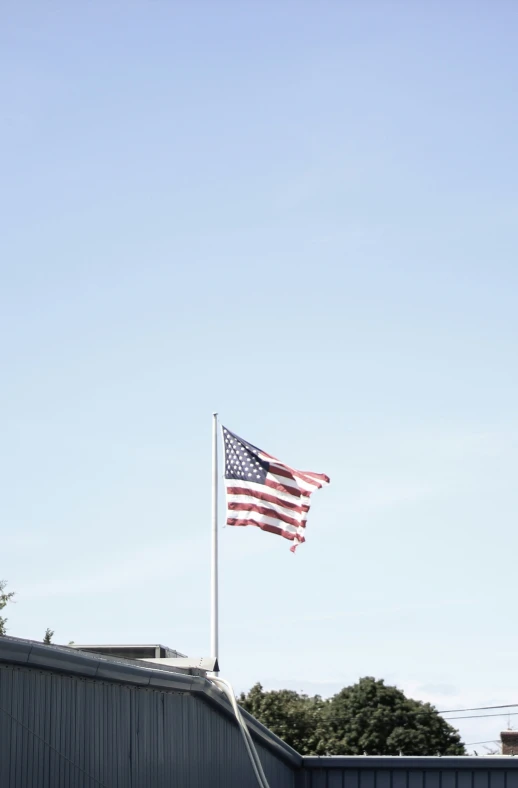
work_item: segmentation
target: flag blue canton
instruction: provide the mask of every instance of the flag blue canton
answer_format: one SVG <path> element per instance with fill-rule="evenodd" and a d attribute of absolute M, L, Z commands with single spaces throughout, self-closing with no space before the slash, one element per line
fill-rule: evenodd
<path fill-rule="evenodd" d="M 251 444 L 244 441 L 226 429 L 224 427 L 223 432 L 225 448 L 225 478 L 253 482 L 259 484 L 264 484 L 270 467 L 270 464 L 259 456 L 259 450 Z"/>

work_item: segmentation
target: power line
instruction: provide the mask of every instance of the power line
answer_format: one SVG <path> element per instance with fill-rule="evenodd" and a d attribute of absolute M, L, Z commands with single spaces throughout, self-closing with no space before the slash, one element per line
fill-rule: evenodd
<path fill-rule="evenodd" d="M 518 716 L 518 712 L 506 713 L 497 714 L 481 715 L 472 715 L 462 716 L 458 717 L 444 718 L 446 721 L 450 721 L 462 719 L 476 719 L 485 718 L 514 716 Z"/>
<path fill-rule="evenodd" d="M 518 712 L 501 712 L 503 713 L 492 714 L 466 715 L 451 717 L 443 717 L 442 719 L 447 722 L 451 721 L 467 719 L 480 719 L 500 717 L 505 717 L 518 716 Z M 435 709 L 429 710 L 424 709 L 418 710 L 410 710 L 405 713 L 409 715 L 412 714 L 417 716 L 432 715 L 440 715 L 446 712 L 437 712 Z M 341 721 L 343 717 L 335 715 L 330 715 L 325 718 L 331 721 Z M 373 712 L 377 711 L 377 709 L 368 707 L 369 711 Z M 518 704 L 512 704 L 515 706 Z"/>
<path fill-rule="evenodd" d="M 496 744 L 500 744 L 499 740 L 487 740 L 485 741 L 481 741 L 469 743 L 466 743 L 465 746 L 470 747 L 468 746 L 473 746 L 478 745 L 491 743 Z"/>
<path fill-rule="evenodd" d="M 439 714 L 454 713 L 459 713 L 471 711 L 476 711 L 498 709 L 518 707 L 518 703 L 516 704 L 511 704 L 488 706 L 478 707 L 459 709 L 453 709 L 438 711 Z"/>

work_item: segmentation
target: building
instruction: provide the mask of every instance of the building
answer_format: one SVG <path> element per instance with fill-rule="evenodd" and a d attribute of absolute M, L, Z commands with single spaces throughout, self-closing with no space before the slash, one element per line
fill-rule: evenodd
<path fill-rule="evenodd" d="M 501 741 L 502 755 L 518 756 L 518 731 L 511 730 L 501 731 Z"/>
<path fill-rule="evenodd" d="M 203 668 L 186 665 L 175 667 L 75 649 L 0 636 L 0 788 L 255 788 L 257 782 L 234 714 L 227 698 L 208 678 Z M 303 758 L 248 714 L 242 713 L 256 747 L 271 788 L 518 788 L 518 757 L 452 758 L 359 757 Z"/>

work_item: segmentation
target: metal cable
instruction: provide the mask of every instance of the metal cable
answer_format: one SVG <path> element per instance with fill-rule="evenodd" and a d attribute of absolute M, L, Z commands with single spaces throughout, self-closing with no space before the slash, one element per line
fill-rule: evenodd
<path fill-rule="evenodd" d="M 486 706 L 468 708 L 456 709 L 440 710 L 436 713 L 442 714 L 455 713 L 461 713 L 466 712 L 488 710 L 509 708 L 513 708 L 518 706 L 518 702 L 517 704 L 506 704 L 502 705 Z"/>
<path fill-rule="evenodd" d="M 247 725 L 242 716 L 234 694 L 233 688 L 229 682 L 223 679 L 213 677 L 211 680 L 217 687 L 225 693 L 232 707 L 239 727 L 241 731 L 247 752 L 258 783 L 260 788 L 270 788 L 260 760 Z"/>
<path fill-rule="evenodd" d="M 499 717 L 518 716 L 518 712 L 513 712 L 509 713 L 504 713 L 483 715 L 471 715 L 454 717 L 448 718 L 443 718 L 447 721 L 457 720 L 462 719 L 482 719 L 486 718 Z"/>

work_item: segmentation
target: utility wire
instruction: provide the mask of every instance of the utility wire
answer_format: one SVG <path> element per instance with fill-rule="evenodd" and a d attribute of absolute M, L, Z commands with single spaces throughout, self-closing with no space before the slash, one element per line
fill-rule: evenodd
<path fill-rule="evenodd" d="M 498 714 L 478 715 L 471 715 L 446 718 L 443 718 L 447 721 L 457 720 L 462 719 L 476 719 L 509 716 L 518 716 L 518 712 L 505 713 Z"/>
<path fill-rule="evenodd" d="M 413 709 L 406 712 L 407 714 L 411 713 L 420 716 L 428 714 L 433 715 L 440 715 L 451 714 L 474 711 L 482 711 L 498 709 L 518 708 L 518 704 L 510 704 L 478 707 L 459 709 L 437 710 L 435 708 L 429 709 L 423 708 Z M 488 714 L 472 715 L 456 717 L 444 717 L 445 720 L 466 719 L 474 719 L 487 717 L 512 716 L 518 715 L 518 712 L 509 712 L 505 711 L 497 714 Z M 374 711 L 378 709 L 368 707 L 370 710 Z M 334 715 L 331 719 L 335 719 Z"/>
<path fill-rule="evenodd" d="M 454 713 L 459 713 L 471 711 L 475 711 L 488 710 L 510 708 L 517 707 L 518 703 L 516 704 L 508 704 L 502 705 L 486 706 L 469 708 L 457 709 L 453 709 L 438 711 L 439 714 Z"/>
<path fill-rule="evenodd" d="M 503 712 L 495 714 L 465 715 L 450 717 L 441 717 L 445 721 L 452 721 L 466 719 L 480 719 L 500 717 L 505 717 L 518 716 L 518 712 Z M 441 716 L 447 712 L 439 712 L 434 709 L 430 710 L 424 709 L 413 709 L 404 713 L 409 715 L 411 714 L 422 717 L 428 715 L 439 715 Z M 332 721 L 340 721 L 344 718 L 340 716 L 334 715 L 330 715 L 325 718 Z M 374 707 L 376 708 L 367 707 L 368 712 L 375 712 L 380 708 L 385 708 L 383 707 Z M 362 714 L 363 709 L 359 714 Z M 467 712 L 470 709 L 466 709 Z"/>

